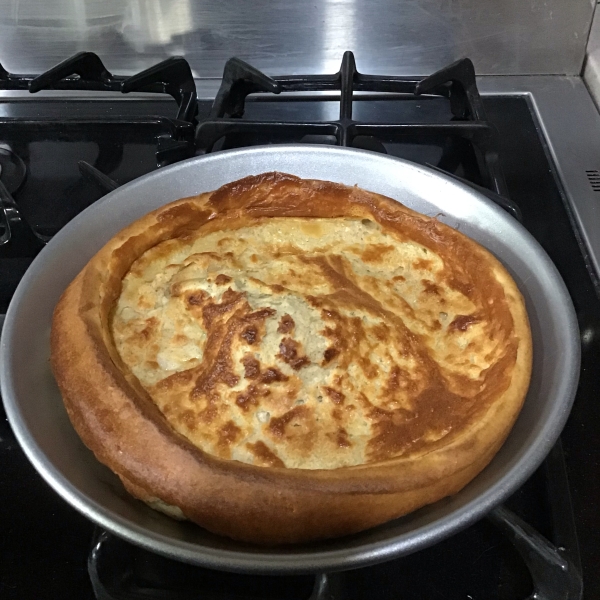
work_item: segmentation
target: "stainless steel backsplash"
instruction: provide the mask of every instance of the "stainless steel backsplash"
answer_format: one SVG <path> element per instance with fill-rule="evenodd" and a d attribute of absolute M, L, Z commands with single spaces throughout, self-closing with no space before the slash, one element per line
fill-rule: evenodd
<path fill-rule="evenodd" d="M 97 52 L 111 71 L 123 74 L 133 73 L 169 56 L 182 55 L 188 59 L 197 78 L 220 77 L 226 58 L 236 55 L 270 74 L 286 74 L 337 71 L 344 50 L 355 50 L 358 69 L 364 72 L 416 75 L 428 73 L 459 57 L 471 56 L 479 74 L 580 74 L 595 4 L 593 0 L 179 0 L 0 0 L 0 62 L 10 71 L 17 73 L 36 73 L 83 49 Z"/>

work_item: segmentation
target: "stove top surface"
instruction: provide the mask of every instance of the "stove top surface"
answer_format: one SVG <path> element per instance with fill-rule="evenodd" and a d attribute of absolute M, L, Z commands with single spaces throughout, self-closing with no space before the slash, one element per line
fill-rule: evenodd
<path fill-rule="evenodd" d="M 102 532 L 63 501 L 39 477 L 21 451 L 2 412 L 0 423 L 0 585 L 3 598 L 88 598 L 99 597 L 114 598 L 374 598 L 494 598 L 510 600 L 529 597 L 537 577 L 502 530 L 497 513 L 430 549 L 380 565 L 326 576 L 266 577 L 217 573 L 163 559 Z M 488 120 L 498 129 L 500 162 L 510 197 L 520 207 L 523 223 L 542 245 L 557 266 L 574 301 L 582 336 L 582 376 L 573 411 L 561 439 L 580 552 L 586 599 L 600 596 L 600 546 L 595 533 L 600 526 L 599 496 L 600 441 L 595 433 L 600 423 L 596 399 L 600 392 L 600 380 L 593 374 L 600 358 L 600 303 L 592 280 L 594 265 L 581 231 L 572 229 L 579 217 L 568 201 L 562 174 L 553 159 L 552 139 L 544 136 L 531 97 L 523 94 L 496 94 L 483 97 Z M 102 185 L 78 166 L 83 160 L 120 185 L 157 168 L 156 147 L 177 107 L 172 100 L 67 99 L 53 96 L 36 101 L 7 97 L 0 104 L 0 149 L 10 150 L 22 158 L 28 171 L 24 181 L 11 190 L 22 215 L 40 237 L 52 235 L 74 216 L 105 193 Z M 559 549 L 577 568 L 577 546 L 564 503 L 551 501 L 563 453 L 556 448 L 554 462 L 547 462 L 506 505 Z M 366 95 L 352 102 L 352 118 L 380 123 L 409 122 L 452 122 L 447 102 L 421 99 L 376 99 Z M 340 101 L 312 95 L 284 103 L 261 97 L 248 100 L 244 120 L 272 119 L 286 122 L 329 121 L 337 119 Z M 426 164 L 439 165 L 449 140 L 433 136 L 402 142 L 364 136 L 355 145 Z M 0 312 L 4 312 L 21 277 L 33 256 L 0 254 Z M 452 171 L 477 183 L 486 183 L 468 146 L 452 148 Z M 250 138 L 242 133 L 216 142 L 214 150 L 243 145 L 283 141 L 276 136 Z M 300 140 L 310 143 L 333 143 L 330 134 L 301 133 Z M 198 103 L 198 120 L 209 117 L 211 101 Z M 8 165 L 1 170 L 5 177 L 16 169 Z"/>

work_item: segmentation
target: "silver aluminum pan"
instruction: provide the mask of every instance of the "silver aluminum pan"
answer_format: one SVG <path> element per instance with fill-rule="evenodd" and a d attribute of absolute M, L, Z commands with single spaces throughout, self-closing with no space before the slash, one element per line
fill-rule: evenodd
<path fill-rule="evenodd" d="M 260 147 L 222 152 L 177 163 L 125 184 L 88 208 L 61 230 L 35 260 L 18 287 L 8 311 L 0 345 L 1 388 L 8 418 L 23 449 L 40 474 L 61 496 L 90 519 L 125 539 L 165 555 L 211 568 L 251 572 L 290 573 L 354 568 L 387 560 L 428 546 L 473 523 L 519 488 L 545 458 L 564 426 L 577 388 L 580 356 L 579 333 L 572 302 L 558 271 L 538 243 L 518 222 L 475 191 L 438 173 L 409 162 L 374 153 L 327 146 L 292 145 Z M 258 548 L 215 536 L 192 524 L 175 522 L 128 496 L 117 477 L 95 459 L 79 439 L 69 421 L 48 364 L 51 313 L 62 291 L 98 249 L 124 226 L 169 201 L 218 188 L 223 184 L 246 176 L 274 170 L 353 185 L 392 197 L 417 211 L 436 217 L 480 242 L 499 258 L 515 279 L 525 297 L 533 334 L 534 354 L 532 381 L 522 413 L 503 447 L 487 468 L 458 494 L 366 532 L 332 541 L 280 549 Z"/>

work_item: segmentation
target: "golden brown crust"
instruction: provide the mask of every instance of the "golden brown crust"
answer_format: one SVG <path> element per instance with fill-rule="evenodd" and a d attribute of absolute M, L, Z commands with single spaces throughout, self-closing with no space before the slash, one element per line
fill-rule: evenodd
<path fill-rule="evenodd" d="M 357 189 L 324 182 L 306 181 L 285 174 L 266 174 L 230 184 L 213 193 L 178 201 L 151 213 L 120 232 L 95 256 L 64 293 L 55 310 L 51 342 L 53 370 L 75 429 L 100 460 L 118 474 L 132 494 L 160 509 L 156 502 L 180 509 L 186 517 L 216 533 L 261 544 L 293 543 L 354 533 L 399 516 L 458 491 L 485 467 L 500 447 L 518 414 L 528 388 L 531 368 L 531 338 L 523 300 L 512 279 L 497 260 L 477 244 L 435 220 L 416 213 L 387 198 Z M 112 313 L 121 293 L 122 281 L 135 260 L 164 241 L 219 231 L 238 228 L 265 218 L 351 218 L 372 220 L 396 236 L 423 245 L 444 260 L 446 284 L 472 300 L 479 313 L 456 316 L 447 327 L 461 333 L 480 322 L 488 324 L 504 341 L 504 352 L 482 377 L 485 385 L 470 396 L 476 399 L 449 436 L 434 445 L 416 446 L 394 457 L 389 450 L 416 431 L 395 426 L 391 419 L 383 420 L 378 437 L 381 452 L 369 463 L 350 467 L 312 470 L 283 468 L 281 459 L 264 442 L 254 441 L 247 449 L 256 458 L 255 465 L 222 459 L 201 450 L 173 428 L 116 349 L 111 330 Z M 450 401 L 457 390 L 440 379 L 420 396 L 420 411 L 440 412 L 446 420 L 458 413 L 443 408 L 437 400 Z M 291 341 L 282 344 L 280 357 L 293 370 L 305 356 L 293 343 L 294 315 L 278 316 L 278 333 Z M 258 377 L 256 364 L 247 356 L 243 365 L 250 381 Z M 333 345 L 324 356 L 324 362 L 337 360 Z M 228 274 L 219 274 L 217 285 L 228 286 Z M 333 405 L 341 391 L 332 388 L 328 394 Z M 424 291 L 436 294 L 435 282 L 428 282 Z M 244 329 L 248 341 L 262 334 Z M 204 300 L 197 296 L 190 301 L 200 307 Z M 232 423 L 228 435 L 236 437 Z"/>

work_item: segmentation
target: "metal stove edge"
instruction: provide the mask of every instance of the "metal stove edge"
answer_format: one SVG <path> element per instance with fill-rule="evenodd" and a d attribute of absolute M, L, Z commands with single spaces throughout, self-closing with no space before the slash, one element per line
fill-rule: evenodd
<path fill-rule="evenodd" d="M 548 152 L 556 168 L 559 187 L 564 194 L 568 211 L 586 263 L 597 292 L 600 293 L 600 115 L 582 78 L 565 76 L 509 76 L 505 77 L 478 77 L 478 86 L 482 95 L 519 95 L 527 98 L 535 116 Z"/>

